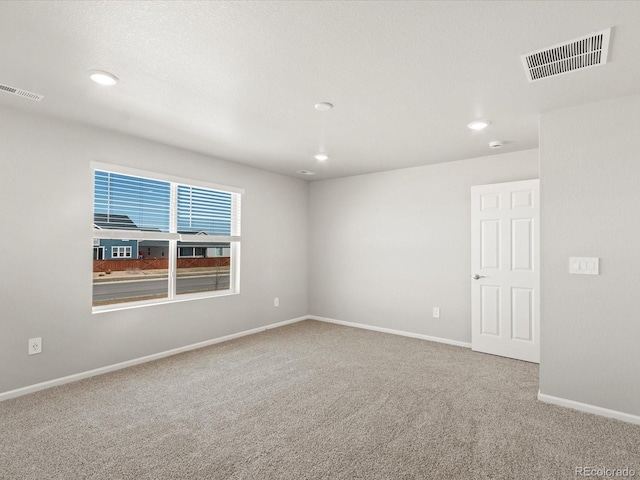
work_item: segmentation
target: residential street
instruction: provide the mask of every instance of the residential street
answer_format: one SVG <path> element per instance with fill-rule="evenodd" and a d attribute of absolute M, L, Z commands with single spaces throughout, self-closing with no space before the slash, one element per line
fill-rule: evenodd
<path fill-rule="evenodd" d="M 94 304 L 105 305 L 123 299 L 134 299 L 138 297 L 151 298 L 157 298 L 167 293 L 167 279 L 165 275 L 165 278 L 139 278 L 128 280 L 114 280 L 103 282 L 95 282 L 93 286 L 93 298 Z M 230 277 L 229 273 L 223 273 L 217 276 L 213 275 L 194 275 L 177 278 L 176 289 L 179 294 L 228 289 Z"/>

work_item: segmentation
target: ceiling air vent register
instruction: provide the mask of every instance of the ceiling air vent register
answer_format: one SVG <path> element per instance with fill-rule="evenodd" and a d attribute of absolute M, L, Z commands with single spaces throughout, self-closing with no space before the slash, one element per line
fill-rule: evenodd
<path fill-rule="evenodd" d="M 611 29 L 609 28 L 543 49 L 534 51 L 521 56 L 526 73 L 530 82 L 536 81 L 546 78 L 605 64 L 607 60 L 609 42 Z"/>
<path fill-rule="evenodd" d="M 4 84 L 0 84 L 0 92 L 4 92 L 16 95 L 21 97 L 26 98 L 37 101 L 42 101 L 44 98 L 44 96 L 13 87 Z"/>

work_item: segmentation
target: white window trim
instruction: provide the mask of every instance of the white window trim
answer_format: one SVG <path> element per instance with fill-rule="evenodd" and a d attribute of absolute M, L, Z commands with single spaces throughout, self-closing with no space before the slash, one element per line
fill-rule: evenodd
<path fill-rule="evenodd" d="M 132 258 L 132 247 L 130 246 L 125 246 L 122 245 L 118 246 L 111 246 L 111 258 L 118 258 L 116 259 L 125 258 Z M 125 255 L 120 255 L 121 248 L 123 250 L 124 250 Z M 114 254 L 117 250 L 118 254 L 116 255 Z"/>
<path fill-rule="evenodd" d="M 169 182 L 171 183 L 171 218 L 170 233 L 104 229 L 93 229 L 93 239 L 159 240 L 168 242 L 169 276 L 168 294 L 167 298 L 126 302 L 92 307 L 92 313 L 99 313 L 171 303 L 240 294 L 240 221 L 241 201 L 240 196 L 244 193 L 244 189 L 218 184 L 115 165 L 99 162 L 91 162 L 90 166 L 95 177 L 95 169 L 118 174 L 128 175 Z M 232 260 L 230 270 L 229 289 L 176 295 L 176 283 L 178 251 L 178 241 L 197 243 L 225 242 L 230 244 L 230 256 Z M 177 233 L 177 184 L 199 187 L 237 194 L 232 197 L 232 230 L 230 236 L 183 234 Z"/>

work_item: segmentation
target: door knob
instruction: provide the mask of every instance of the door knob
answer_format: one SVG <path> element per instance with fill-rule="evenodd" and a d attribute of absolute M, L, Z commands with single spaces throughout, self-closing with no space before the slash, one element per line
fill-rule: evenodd
<path fill-rule="evenodd" d="M 487 278 L 484 276 L 482 276 L 478 274 L 474 274 L 473 277 L 474 280 L 477 280 L 483 278 Z"/>

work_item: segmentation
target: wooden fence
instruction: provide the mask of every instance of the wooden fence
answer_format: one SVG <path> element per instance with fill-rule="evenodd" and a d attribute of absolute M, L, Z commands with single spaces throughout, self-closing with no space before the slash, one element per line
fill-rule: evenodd
<path fill-rule="evenodd" d="M 168 269 L 168 258 L 160 258 L 144 259 L 127 259 L 93 260 L 93 271 L 96 272 L 133 270 L 143 270 Z M 230 265 L 230 257 L 196 258 L 185 258 L 177 258 L 177 268 L 221 267 Z"/>

